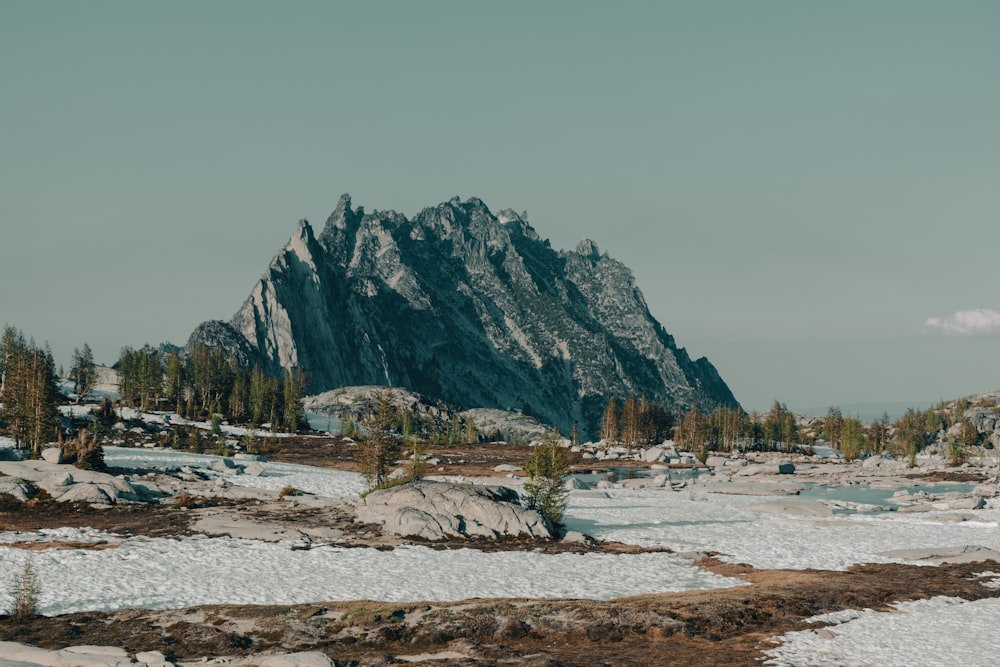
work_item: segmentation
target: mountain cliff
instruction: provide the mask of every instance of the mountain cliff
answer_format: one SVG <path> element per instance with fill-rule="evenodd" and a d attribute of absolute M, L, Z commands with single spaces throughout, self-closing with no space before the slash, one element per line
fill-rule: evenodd
<path fill-rule="evenodd" d="M 295 366 L 307 372 L 312 392 L 352 385 L 402 386 L 460 408 L 487 407 L 521 410 L 567 430 L 576 421 L 584 433 L 594 433 L 608 396 L 642 395 L 679 410 L 696 403 L 703 409 L 738 403 L 708 359 L 693 361 L 651 315 L 630 271 L 586 239 L 573 251 L 555 251 L 521 216 L 509 210 L 492 213 L 480 199 L 453 200 L 424 210 L 411 219 L 390 210 L 367 213 L 345 194 L 318 237 L 304 219 L 256 284 L 247 300 L 229 323 L 214 321 L 199 325 L 189 341 L 225 347 L 241 359 L 251 359 L 273 373 Z"/>

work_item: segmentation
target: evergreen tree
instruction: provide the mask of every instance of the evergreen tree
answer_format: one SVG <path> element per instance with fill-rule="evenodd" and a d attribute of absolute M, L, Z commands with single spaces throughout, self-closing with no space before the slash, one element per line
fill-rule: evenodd
<path fill-rule="evenodd" d="M 1 416 L 6 420 L 17 447 L 26 444 L 31 448 L 33 455 L 39 455 L 43 445 L 56 439 L 58 431 L 58 413 L 56 409 L 58 394 L 54 361 L 50 351 L 37 347 L 33 340 L 25 342 L 24 335 L 12 327 L 6 327 L 0 345 L 0 401 L 3 405 Z"/>
<path fill-rule="evenodd" d="M 169 404 L 173 406 L 176 412 L 180 413 L 182 408 L 181 406 L 185 396 L 186 381 L 184 364 L 178 352 L 174 349 L 167 359 L 165 373 L 165 396 Z"/>
<path fill-rule="evenodd" d="M 251 420 L 253 424 L 261 424 L 266 417 L 271 413 L 274 400 L 274 392 L 275 386 L 273 378 L 268 377 L 260 368 L 254 368 L 251 373 L 249 387 L 249 401 Z"/>
<path fill-rule="evenodd" d="M 619 441 L 619 411 L 617 402 L 613 396 L 609 400 L 602 420 L 601 435 L 601 439 L 607 443 L 614 443 Z"/>
<path fill-rule="evenodd" d="M 674 426 L 674 416 L 660 404 L 646 402 L 641 415 L 643 433 L 642 440 L 648 444 L 658 444 L 671 437 Z"/>
<path fill-rule="evenodd" d="M 399 422 L 391 391 L 386 390 L 378 393 L 375 398 L 373 407 L 364 422 L 367 432 L 365 436 L 358 444 L 359 463 L 370 490 L 381 487 L 388 482 L 390 469 L 401 453 L 402 443 L 395 430 Z"/>
<path fill-rule="evenodd" d="M 302 373 L 290 370 L 286 372 L 282 390 L 283 396 L 283 426 L 286 431 L 293 432 L 298 430 L 303 419 L 303 411 L 302 396 L 304 384 L 304 377 Z"/>
<path fill-rule="evenodd" d="M 843 435 L 844 425 L 844 419 L 839 408 L 834 407 L 830 407 L 824 421 L 824 432 L 831 447 L 840 449 Z"/>
<path fill-rule="evenodd" d="M 558 431 L 554 431 L 544 444 L 534 447 L 525 465 L 525 470 L 528 476 L 523 488 L 527 498 L 528 508 L 536 510 L 555 525 L 560 524 L 565 512 L 568 493 L 562 479 L 569 473 L 570 465 L 565 449 L 561 445 Z"/>
<path fill-rule="evenodd" d="M 229 409 L 228 413 L 230 418 L 237 421 L 246 421 L 249 417 L 250 393 L 249 389 L 250 385 L 250 376 L 245 370 L 241 369 L 236 373 L 233 383 L 232 389 L 229 396 L 228 403 Z"/>
<path fill-rule="evenodd" d="M 621 420 L 621 441 L 625 446 L 630 448 L 637 445 L 639 441 L 640 425 L 640 419 L 639 404 L 634 394 L 630 394 L 627 399 L 622 409 Z"/>
<path fill-rule="evenodd" d="M 793 413 L 783 404 L 776 400 L 763 421 L 764 438 L 771 447 L 787 447 L 795 443 L 799 438 L 798 427 Z"/>
<path fill-rule="evenodd" d="M 74 349 L 72 357 L 72 366 L 69 372 L 74 383 L 74 390 L 77 396 L 76 402 L 80 403 L 93 389 L 96 379 L 96 368 L 90 346 L 85 342 L 82 349 Z"/>
<path fill-rule="evenodd" d="M 873 451 L 877 453 L 881 453 L 889 443 L 890 437 L 890 420 L 887 413 L 883 413 L 882 417 L 872 422 L 867 428 L 867 434 L 868 440 Z"/>
<path fill-rule="evenodd" d="M 840 450 L 844 459 L 850 461 L 854 460 L 860 457 L 866 449 L 867 445 L 867 441 L 866 432 L 860 419 L 849 417 L 842 419 L 841 424 Z"/>
<path fill-rule="evenodd" d="M 400 412 L 400 424 L 401 432 L 404 438 L 409 438 L 416 435 L 416 425 L 417 421 L 414 412 L 410 409 L 405 409 Z"/>
<path fill-rule="evenodd" d="M 453 447 L 457 445 L 461 441 L 462 435 L 462 427 L 460 417 L 456 414 L 454 414 L 451 419 L 448 434 L 448 444 Z"/>
<path fill-rule="evenodd" d="M 188 363 L 188 375 L 193 390 L 194 400 L 200 415 L 206 416 L 213 411 L 227 413 L 228 409 L 227 401 L 232 387 L 237 367 L 235 361 L 226 357 L 222 349 L 209 347 L 203 343 L 197 343 L 192 350 Z"/>
<path fill-rule="evenodd" d="M 683 417 L 676 431 L 675 438 L 678 444 L 682 445 L 686 450 L 696 452 L 707 448 L 711 429 L 710 418 L 699 410 L 696 403 Z"/>
<path fill-rule="evenodd" d="M 473 444 L 478 443 L 478 433 L 475 421 L 472 416 L 467 416 L 464 421 L 465 442 Z"/>
<path fill-rule="evenodd" d="M 147 346 L 137 350 L 127 346 L 122 349 L 116 368 L 119 374 L 120 394 L 123 403 L 144 411 L 151 409 L 157 405 L 164 392 L 163 369 L 157 351 Z"/>

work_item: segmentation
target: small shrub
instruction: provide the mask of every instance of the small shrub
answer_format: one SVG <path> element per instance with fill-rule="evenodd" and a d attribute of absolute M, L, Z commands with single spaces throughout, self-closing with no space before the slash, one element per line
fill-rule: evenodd
<path fill-rule="evenodd" d="M 956 438 L 953 437 L 948 439 L 948 448 L 949 466 L 959 466 L 966 461 L 966 454 L 965 449 L 960 441 Z"/>
<path fill-rule="evenodd" d="M 302 492 L 295 488 L 289 485 L 287 485 L 280 490 L 278 494 L 279 498 L 283 498 L 287 496 L 298 496 L 302 495 Z"/>
<path fill-rule="evenodd" d="M 700 463 L 704 465 L 706 462 L 709 455 L 709 450 L 707 446 L 703 444 L 695 453 L 695 456 Z"/>
<path fill-rule="evenodd" d="M 41 590 L 40 585 L 30 563 L 26 560 L 24 564 L 24 568 L 20 576 L 16 578 L 13 587 L 14 606 L 11 615 L 13 619 L 20 621 L 29 619 L 37 616 L 37 603 Z"/>

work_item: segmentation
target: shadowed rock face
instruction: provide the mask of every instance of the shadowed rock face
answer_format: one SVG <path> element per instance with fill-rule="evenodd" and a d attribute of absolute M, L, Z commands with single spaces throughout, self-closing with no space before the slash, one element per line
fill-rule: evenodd
<path fill-rule="evenodd" d="M 554 251 L 522 217 L 508 210 L 493 214 L 480 199 L 453 200 L 424 210 L 411 219 L 391 211 L 367 214 L 344 194 L 319 237 L 305 220 L 277 255 L 230 323 L 215 322 L 198 327 L 188 345 L 200 340 L 254 356 L 270 373 L 297 366 L 308 373 L 312 393 L 354 384 L 402 386 L 460 408 L 486 407 L 521 410 L 566 430 L 576 421 L 584 434 L 595 432 L 606 398 L 634 393 L 674 408 L 736 406 L 734 397 L 707 358 L 693 361 L 650 314 L 630 270 L 586 239 L 573 251 Z"/>

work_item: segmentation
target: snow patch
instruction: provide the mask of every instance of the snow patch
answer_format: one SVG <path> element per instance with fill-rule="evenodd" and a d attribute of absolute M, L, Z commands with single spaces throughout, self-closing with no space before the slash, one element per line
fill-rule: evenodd
<path fill-rule="evenodd" d="M 40 612 L 47 615 L 141 607 L 163 609 L 209 604 L 294 604 L 324 601 L 368 600 L 389 601 L 447 601 L 474 598 L 561 598 L 608 599 L 637 594 L 737 586 L 746 582 L 701 571 L 679 556 L 661 553 L 629 555 L 589 554 L 546 555 L 530 552 L 486 553 L 470 549 L 440 551 L 424 547 L 400 547 L 390 551 L 365 548 L 318 547 L 310 550 L 291 550 L 288 544 L 273 544 L 228 538 L 195 537 L 182 539 L 132 538 L 109 550 L 48 550 L 28 552 L 0 546 L 0 581 L 11 581 L 28 559 L 41 582 Z M 0 601 L 7 610 L 11 603 L 9 594 Z"/>
<path fill-rule="evenodd" d="M 958 598 L 938 597 L 928 600 L 919 600 L 894 604 L 895 612 L 856 611 L 855 617 L 822 634 L 812 630 L 789 633 L 781 637 L 782 646 L 764 651 L 769 658 L 764 664 L 774 667 L 827 667 L 835 665 L 878 665 L 882 667 L 947 667 L 953 665 L 968 667 L 992 667 L 1000 650 L 1000 642 L 995 629 L 1000 620 L 1000 599 L 987 599 L 970 602 Z"/>

